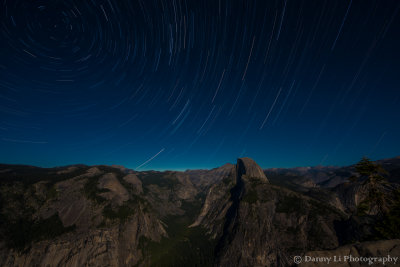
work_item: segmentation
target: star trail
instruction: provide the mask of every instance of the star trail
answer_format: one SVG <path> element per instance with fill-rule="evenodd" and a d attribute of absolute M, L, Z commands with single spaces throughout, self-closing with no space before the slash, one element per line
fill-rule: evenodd
<path fill-rule="evenodd" d="M 365 155 L 375 159 L 397 156 L 400 150 L 400 1 L 349 0 L 209 1 L 162 0 L 130 1 L 124 0 L 54 1 L 0 0 L 0 162 L 50 166 L 74 164 L 117 164 L 132 168 L 160 169 L 213 168 L 242 156 L 252 157 L 263 167 L 278 167 L 352 164 Z"/>

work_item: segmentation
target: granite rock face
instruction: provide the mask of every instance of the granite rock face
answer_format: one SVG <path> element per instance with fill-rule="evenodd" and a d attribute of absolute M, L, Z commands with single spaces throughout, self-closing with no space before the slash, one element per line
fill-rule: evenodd
<path fill-rule="evenodd" d="M 123 175 L 118 171 L 111 169 L 102 170 L 98 167 L 80 169 L 80 174 L 75 176 L 73 170 L 59 171 L 54 177 L 58 175 L 73 175 L 64 180 L 54 183 L 50 180 L 37 182 L 31 186 L 27 183 L 22 186 L 20 181 L 13 184 L 1 184 L 2 208 L 3 215 L 10 211 L 16 212 L 15 219 L 11 214 L 8 222 L 12 225 L 22 220 L 30 224 L 23 234 L 28 237 L 22 237 L 17 233 L 25 229 L 15 229 L 14 238 L 26 238 L 26 244 L 22 247 L 10 247 L 3 238 L 0 242 L 0 266 L 132 266 L 145 261 L 140 243 L 141 238 L 157 242 L 167 235 L 164 225 L 157 215 L 149 211 L 146 203 L 136 191 L 131 188 L 125 188 L 117 177 Z M 51 228 L 57 228 L 71 229 L 60 233 L 51 234 Z M 1 236 L 7 236 L 7 225 L 1 224 Z M 19 200 L 11 199 L 7 202 L 4 198 L 11 195 L 21 196 Z M 41 236 L 28 239 L 33 231 L 40 232 Z M 45 220 L 49 218 L 59 218 L 59 222 L 51 223 Z M 29 203 L 18 210 L 14 208 L 20 203 Z M 15 224 L 20 227 L 25 224 Z M 40 225 L 39 229 L 33 225 Z M 139 184 L 136 179 L 135 186 Z M 127 180 L 132 182 L 132 177 Z"/>
<path fill-rule="evenodd" d="M 260 266 L 294 266 L 293 255 L 320 257 L 351 253 L 352 256 L 400 256 L 400 240 L 396 239 L 363 242 L 376 233 L 377 214 L 372 212 L 364 216 L 356 216 L 357 207 L 366 197 L 368 189 L 362 184 L 342 183 L 332 188 L 323 188 L 308 176 L 309 168 L 298 168 L 293 172 L 267 171 L 268 177 L 258 164 L 250 158 L 239 158 L 236 164 L 227 164 L 211 170 L 189 170 L 184 172 L 168 171 L 163 172 L 151 171 L 138 172 L 119 166 L 90 166 L 81 165 L 44 169 L 28 166 L 0 165 L 0 266 Z M 395 183 L 385 184 L 385 192 L 391 193 L 390 206 L 394 203 L 399 185 Z M 315 172 L 318 177 L 331 176 L 332 168 L 318 168 Z M 314 266 L 312 262 L 302 262 L 303 266 Z M 361 266 L 356 264 L 341 266 Z M 397 170 L 392 163 L 391 168 Z"/>
<path fill-rule="evenodd" d="M 141 180 L 134 174 L 129 174 L 125 176 L 124 175 L 123 179 L 132 186 L 137 194 L 143 193 L 143 189 Z"/>
<path fill-rule="evenodd" d="M 260 166 L 253 160 L 250 158 L 239 158 L 237 161 L 236 167 L 237 173 L 238 178 L 256 178 L 266 182 L 268 182 L 268 180 Z"/>
<path fill-rule="evenodd" d="M 332 207 L 332 212 L 328 214 L 314 214 L 316 209 L 325 209 L 324 204 L 316 203 L 311 199 L 286 189 L 271 185 L 259 166 L 251 159 L 246 158 L 237 160 L 236 171 L 231 173 L 232 179 L 228 179 L 212 186 L 209 191 L 202 210 L 194 225 L 203 225 L 215 239 L 217 244 L 215 249 L 216 265 L 221 266 L 285 266 L 290 264 L 289 251 L 301 251 L 307 248 L 321 248 L 330 249 L 338 246 L 338 241 L 335 234 L 333 221 L 340 219 L 342 213 Z"/>
<path fill-rule="evenodd" d="M 100 178 L 98 182 L 98 187 L 101 189 L 109 190 L 106 192 L 104 192 L 99 195 L 101 196 L 116 203 L 116 204 L 120 205 L 125 201 L 129 200 L 129 196 L 128 192 L 125 187 L 123 187 L 116 177 L 115 174 L 111 173 L 107 173 Z"/>
<path fill-rule="evenodd" d="M 28 252 L 22 253 L 12 250 L 0 252 L 0 266 L 6 266 L 89 266 L 132 266 L 137 264 L 142 258 L 142 251 L 137 248 L 141 236 L 147 237 L 156 241 L 160 240 L 161 236 L 165 233 L 161 226 L 153 223 L 151 218 L 142 215 L 134 216 L 128 223 L 121 226 L 115 226 L 104 229 L 91 230 L 86 233 L 70 233 L 55 239 L 36 243 Z"/>

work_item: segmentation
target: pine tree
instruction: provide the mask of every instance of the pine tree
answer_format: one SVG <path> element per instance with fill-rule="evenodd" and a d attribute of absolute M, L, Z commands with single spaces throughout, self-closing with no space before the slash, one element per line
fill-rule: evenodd
<path fill-rule="evenodd" d="M 354 166 L 359 176 L 353 176 L 349 178 L 352 182 L 356 182 L 361 179 L 364 179 L 363 184 L 367 186 L 368 190 L 368 194 L 366 199 L 359 205 L 358 209 L 370 213 L 373 207 L 376 206 L 378 210 L 378 215 L 382 215 L 387 212 L 387 207 L 385 197 L 383 190 L 383 186 L 386 182 L 384 175 L 388 174 L 382 167 L 382 166 L 373 162 L 366 157 L 364 157 Z"/>

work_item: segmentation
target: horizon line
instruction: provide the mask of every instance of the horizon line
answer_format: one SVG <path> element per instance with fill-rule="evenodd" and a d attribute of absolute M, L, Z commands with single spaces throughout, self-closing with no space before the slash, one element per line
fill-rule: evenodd
<path fill-rule="evenodd" d="M 12 165 L 19 166 L 34 167 L 46 169 L 61 168 L 66 167 L 70 167 L 82 165 L 90 167 L 103 166 L 118 168 L 122 168 L 135 171 L 137 172 L 154 171 L 160 172 L 173 171 L 181 172 L 197 170 L 210 170 L 218 168 L 223 166 L 229 164 L 235 165 L 235 163 L 228 162 L 218 166 L 210 168 L 187 168 L 165 169 L 161 168 L 147 169 L 138 170 L 138 169 L 127 167 L 123 165 L 117 164 L 94 164 L 76 163 L 61 165 L 53 165 L 49 166 L 41 165 L 35 165 L 23 163 L 6 163 L 0 162 L 0 165 Z M 315 168 L 319 167 L 328 168 L 334 168 L 347 167 L 355 164 L 357 162 L 346 165 L 318 165 L 302 166 L 278 167 L 263 167 L 259 165 L 263 170 L 278 169 L 284 169 L 307 168 Z M 381 161 L 400 158 L 400 155 L 392 157 L 373 160 L 371 161 Z M 244 156 L 239 158 L 245 158 Z M 258 164 L 257 161 L 254 162 Z"/>

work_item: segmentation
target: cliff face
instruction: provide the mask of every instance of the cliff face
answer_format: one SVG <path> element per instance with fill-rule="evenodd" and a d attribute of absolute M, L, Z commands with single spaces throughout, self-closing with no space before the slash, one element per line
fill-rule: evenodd
<path fill-rule="evenodd" d="M 253 160 L 249 158 L 239 158 L 237 161 L 236 167 L 237 173 L 237 179 L 258 179 L 264 182 L 268 182 L 268 180 L 260 166 Z"/>
<path fill-rule="evenodd" d="M 140 237 L 147 237 L 155 241 L 159 240 L 165 232 L 161 225 L 155 224 L 152 218 L 142 214 L 138 214 L 128 222 L 119 226 L 113 226 L 102 229 L 94 229 L 84 233 L 68 233 L 64 235 L 50 240 L 42 241 L 36 243 L 27 251 L 22 253 L 14 250 L 1 250 L 0 266 L 76 266 L 76 267 L 89 265 L 94 266 L 133 266 L 139 263 L 142 258 L 142 252 L 138 247 L 140 243 Z"/>
<path fill-rule="evenodd" d="M 136 194 L 137 188 L 131 190 L 129 186 L 125 187 L 120 183 L 125 179 L 118 179 L 117 176 L 126 177 L 122 172 L 112 169 L 95 168 L 82 168 L 76 177 L 76 173 L 62 172 L 63 176 L 71 173 L 72 177 L 53 184 L 49 181 L 42 181 L 32 184 L 19 182 L 2 184 L 2 207 L 3 215 L 14 212 L 14 216 L 10 215 L 7 218 L 9 225 L 2 224 L 2 236 L 19 240 L 23 243 L 11 244 L 2 244 L 0 266 L 80 266 L 88 264 L 110 266 L 135 265 L 141 260 L 140 239 L 145 238 L 151 240 L 158 241 L 167 234 L 161 221 L 152 213 L 147 211 L 145 200 L 139 201 L 143 197 Z M 60 228 L 66 230 L 53 233 L 48 233 L 53 228 Z M 18 205 L 29 204 L 17 210 Z M 22 236 L 17 232 L 22 230 L 21 234 L 27 236 Z"/>
<path fill-rule="evenodd" d="M 0 165 L 0 266 L 222 266 L 292 266 L 294 255 L 321 255 L 325 253 L 356 251 L 361 255 L 383 255 L 387 250 L 396 251 L 400 245 L 398 240 L 342 246 L 350 242 L 367 240 L 376 233 L 376 215 L 372 213 L 362 217 L 354 215 L 357 205 L 364 200 L 368 189 L 362 184 L 343 183 L 331 189 L 321 188 L 307 178 L 294 176 L 280 184 L 274 171 L 268 178 L 256 162 L 248 158 L 240 158 L 235 165 L 229 164 L 210 170 L 197 170 L 182 172 L 158 172 L 154 171 L 136 172 L 122 167 L 98 166 L 90 167 L 82 165 L 47 169 L 24 166 Z M 387 184 L 384 189 L 393 196 L 389 199 L 391 206 L 399 196 L 394 193 L 400 187 L 396 184 Z M 399 217 L 395 208 L 392 217 Z M 382 249 L 373 250 L 375 245 Z M 384 238 L 391 238 L 391 232 Z"/>
<path fill-rule="evenodd" d="M 286 189 L 271 185 L 259 166 L 253 160 L 246 159 L 238 159 L 235 172 L 231 172 L 231 178 L 223 182 L 213 185 L 209 191 L 201 213 L 196 222 L 206 228 L 216 240 L 215 256 L 217 265 L 226 266 L 280 266 L 289 264 L 291 260 L 289 256 L 289 252 L 303 251 L 304 249 L 321 248 L 327 249 L 337 247 L 338 243 L 334 229 L 333 221 L 341 219 L 341 213 L 333 208 Z"/>

